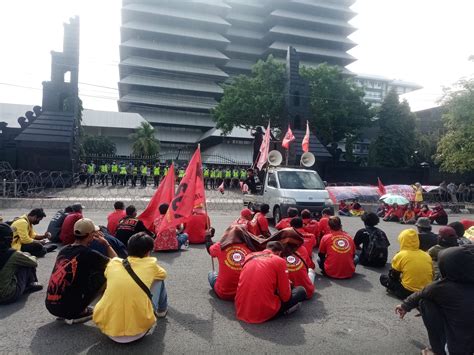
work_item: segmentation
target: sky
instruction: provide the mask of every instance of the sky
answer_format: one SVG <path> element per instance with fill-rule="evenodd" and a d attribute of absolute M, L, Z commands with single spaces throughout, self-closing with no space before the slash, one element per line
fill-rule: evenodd
<path fill-rule="evenodd" d="M 461 78 L 474 76 L 474 61 L 468 61 L 468 57 L 474 54 L 474 27 L 471 20 L 474 9 L 474 0 L 357 0 L 352 7 L 358 14 L 351 22 L 358 30 L 349 37 L 359 45 L 349 52 L 359 60 L 347 67 L 353 72 L 378 75 L 412 82 L 422 85 L 423 89 L 403 96 L 408 100 L 413 111 L 436 106 L 445 86 L 451 85 Z M 50 50 L 62 51 L 63 24 L 70 16 L 79 15 L 81 20 L 80 94 L 85 108 L 116 111 L 120 33 L 120 14 L 121 0 L 16 0 L 12 1 L 0 1 L 0 102 L 5 102 L 36 105 L 41 103 L 41 83 L 50 78 Z"/>

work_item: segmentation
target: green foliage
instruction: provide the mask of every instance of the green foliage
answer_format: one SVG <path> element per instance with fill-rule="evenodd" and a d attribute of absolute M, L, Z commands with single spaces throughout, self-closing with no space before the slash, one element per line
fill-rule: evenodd
<path fill-rule="evenodd" d="M 82 149 L 86 155 L 112 155 L 116 153 L 116 147 L 115 143 L 111 141 L 108 137 L 104 136 L 93 136 L 87 135 L 82 138 Z"/>
<path fill-rule="evenodd" d="M 142 122 L 141 126 L 137 127 L 136 132 L 130 135 L 130 139 L 133 140 L 132 150 L 134 155 L 142 155 L 146 156 L 158 154 L 160 147 L 159 141 L 155 138 L 154 133 L 154 128 L 147 122 Z"/>
<path fill-rule="evenodd" d="M 325 146 L 334 142 L 339 142 L 345 139 L 351 139 L 358 134 L 362 128 L 371 125 L 371 120 L 373 113 L 370 109 L 370 105 L 363 101 L 364 93 L 362 89 L 356 86 L 353 80 L 344 75 L 338 67 L 323 64 L 315 68 L 309 68 L 303 67 L 300 71 L 302 76 L 308 81 L 310 89 L 310 102 L 312 113 L 310 120 L 310 127 L 313 127 L 318 137 Z M 349 151 L 349 156 L 353 153 Z"/>
<path fill-rule="evenodd" d="M 447 90 L 442 101 L 446 108 L 446 112 L 443 117 L 446 133 L 439 142 L 437 149 L 436 162 L 440 164 L 441 170 L 454 173 L 462 173 L 469 172 L 474 170 L 474 79 L 458 81 L 457 85 Z"/>
<path fill-rule="evenodd" d="M 412 165 L 415 146 L 415 121 L 414 116 L 411 112 L 408 103 L 404 101 L 400 103 L 398 95 L 395 90 L 391 90 L 386 97 L 382 105 L 378 114 L 378 123 L 380 131 L 379 135 L 376 140 L 371 146 L 369 152 L 369 160 L 371 165 L 386 167 L 407 167 Z"/>
<path fill-rule="evenodd" d="M 285 66 L 277 61 L 270 55 L 266 61 L 259 60 L 254 66 L 250 76 L 242 75 L 237 76 L 229 83 L 224 85 L 224 94 L 218 105 L 211 111 L 217 127 L 225 133 L 229 133 L 234 127 L 240 127 L 248 129 L 254 128 L 258 126 L 266 126 L 270 118 L 272 127 L 281 127 L 283 119 L 284 104 Z"/>

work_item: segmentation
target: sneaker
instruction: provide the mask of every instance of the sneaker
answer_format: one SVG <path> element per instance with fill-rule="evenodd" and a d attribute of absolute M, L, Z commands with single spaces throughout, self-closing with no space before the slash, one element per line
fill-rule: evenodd
<path fill-rule="evenodd" d="M 87 322 L 91 320 L 93 315 L 93 308 L 91 307 L 87 307 L 85 311 L 83 313 L 79 318 L 69 319 L 58 317 L 57 320 L 63 320 L 66 324 L 71 325 L 76 324 L 83 323 Z"/>
<path fill-rule="evenodd" d="M 47 244 L 43 247 L 46 249 L 47 253 L 51 252 L 57 249 L 58 246 L 54 244 Z"/>
<path fill-rule="evenodd" d="M 167 313 L 168 313 L 168 309 L 167 309 L 163 311 L 159 311 L 156 313 L 156 317 L 158 318 L 162 318 L 166 317 Z"/>
<path fill-rule="evenodd" d="M 295 312 L 301 308 L 301 302 L 298 303 L 290 308 L 283 313 L 286 315 L 288 315 Z"/>
<path fill-rule="evenodd" d="M 29 284 L 25 290 L 24 292 L 27 293 L 32 293 L 40 291 L 43 289 L 43 285 L 37 282 L 32 282 L 34 283 Z"/>
<path fill-rule="evenodd" d="M 185 243 L 181 245 L 181 250 L 188 250 L 189 248 L 189 241 L 186 241 Z"/>

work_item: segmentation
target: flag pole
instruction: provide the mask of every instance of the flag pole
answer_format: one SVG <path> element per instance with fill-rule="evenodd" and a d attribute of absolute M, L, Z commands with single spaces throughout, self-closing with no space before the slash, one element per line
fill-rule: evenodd
<path fill-rule="evenodd" d="M 285 157 L 285 161 L 287 167 L 288 165 L 289 151 L 290 150 L 286 149 Z"/>
<path fill-rule="evenodd" d="M 208 231 L 209 230 L 211 226 L 207 223 L 210 221 L 208 213 L 207 202 L 207 196 L 205 196 L 204 201 L 204 209 L 206 216 L 206 231 Z M 214 273 L 215 269 L 214 259 L 211 255 L 211 262 L 212 270 Z M 203 176 L 202 173 L 202 158 L 201 161 L 201 165 L 200 170 L 201 168 L 200 174 L 201 178 Z M 200 152 L 200 143 L 198 143 L 198 148 L 197 148 Z M 205 194 L 205 191 L 204 192 Z"/>

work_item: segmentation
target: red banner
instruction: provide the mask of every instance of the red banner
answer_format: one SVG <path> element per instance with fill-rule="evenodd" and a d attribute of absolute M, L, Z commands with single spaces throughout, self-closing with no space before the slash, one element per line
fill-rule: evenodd
<path fill-rule="evenodd" d="M 302 149 L 304 153 L 310 152 L 309 151 L 309 141 L 310 135 L 309 124 L 307 120 L 306 131 L 306 133 L 303 139 L 302 144 Z"/>
<path fill-rule="evenodd" d="M 154 220 L 160 216 L 159 210 L 158 209 L 161 204 L 165 203 L 169 204 L 173 200 L 175 193 L 175 171 L 174 164 L 172 164 L 169 169 L 168 173 L 161 182 L 155 193 L 149 203 L 145 210 L 137 218 L 142 221 L 147 229 L 152 230 Z"/>
<path fill-rule="evenodd" d="M 174 198 L 171 202 L 168 210 L 158 230 L 158 234 L 165 230 L 176 226 L 184 222 L 188 217 L 192 215 L 193 210 L 197 208 L 203 208 L 206 200 L 204 189 L 204 185 L 202 173 L 202 164 L 200 148 L 198 148 L 190 161 L 184 176 L 179 185 Z"/>
<path fill-rule="evenodd" d="M 295 136 L 293 134 L 290 125 L 288 125 L 288 130 L 285 135 L 282 142 L 282 147 L 287 150 L 289 150 L 289 144 L 295 140 Z"/>

